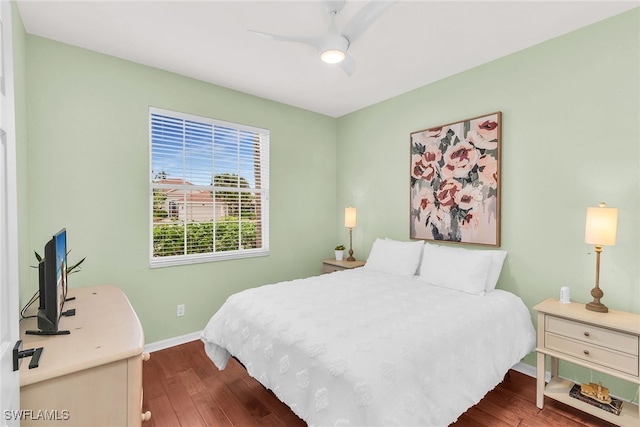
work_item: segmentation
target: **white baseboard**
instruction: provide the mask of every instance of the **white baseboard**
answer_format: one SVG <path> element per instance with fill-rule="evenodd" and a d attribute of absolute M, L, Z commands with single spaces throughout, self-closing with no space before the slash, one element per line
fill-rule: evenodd
<path fill-rule="evenodd" d="M 520 362 L 510 368 L 516 371 L 529 376 L 533 378 L 537 378 L 537 371 L 536 367 Z M 545 374 L 545 381 L 549 383 L 551 376 L 550 372 L 546 371 Z"/>
<path fill-rule="evenodd" d="M 169 348 L 175 346 L 179 345 L 199 339 L 201 335 L 202 331 L 197 331 L 192 333 L 191 333 L 167 339 L 151 343 L 145 345 L 144 352 L 149 353 Z"/>

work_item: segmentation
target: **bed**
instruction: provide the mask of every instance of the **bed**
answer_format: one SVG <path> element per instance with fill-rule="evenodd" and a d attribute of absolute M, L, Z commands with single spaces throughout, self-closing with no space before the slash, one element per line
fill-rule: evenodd
<path fill-rule="evenodd" d="M 442 261 L 450 256 L 448 247 L 431 245 L 414 245 L 411 262 L 407 262 L 408 242 L 384 243 L 385 251 L 376 251 L 377 239 L 365 267 L 253 288 L 232 295 L 212 317 L 202 334 L 207 354 L 219 369 L 224 369 L 231 355 L 238 359 L 248 372 L 311 426 L 448 426 L 501 381 L 508 370 L 535 348 L 535 334 L 528 310 L 520 298 L 509 292 L 497 289 L 487 290 L 487 278 L 496 258 L 504 258 L 499 251 L 464 251 L 481 253 L 486 265 L 481 274 L 472 273 L 483 280 L 474 289 L 461 285 L 458 280 L 471 278 L 461 272 L 460 261 Z M 449 272 L 455 287 L 444 286 L 433 270 L 446 269 L 457 264 L 456 272 Z"/>

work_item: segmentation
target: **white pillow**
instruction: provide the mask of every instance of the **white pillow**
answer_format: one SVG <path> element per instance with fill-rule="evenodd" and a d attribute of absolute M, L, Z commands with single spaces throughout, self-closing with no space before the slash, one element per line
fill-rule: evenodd
<path fill-rule="evenodd" d="M 491 262 L 488 273 L 485 288 L 487 292 L 495 289 L 498 280 L 500 275 L 507 252 L 502 250 L 486 250 L 482 252 L 486 252 L 489 253 L 491 257 Z"/>
<path fill-rule="evenodd" d="M 485 295 L 487 279 L 492 261 L 492 255 L 485 251 L 479 251 L 429 244 L 425 244 L 420 268 L 420 279 L 430 284 L 476 295 Z"/>
<path fill-rule="evenodd" d="M 420 262 L 422 250 L 424 245 L 422 241 L 418 241 L 404 242 L 393 240 L 377 238 L 373 245 L 371 251 L 363 268 L 370 270 L 406 276 L 410 276 L 415 275 Z"/>

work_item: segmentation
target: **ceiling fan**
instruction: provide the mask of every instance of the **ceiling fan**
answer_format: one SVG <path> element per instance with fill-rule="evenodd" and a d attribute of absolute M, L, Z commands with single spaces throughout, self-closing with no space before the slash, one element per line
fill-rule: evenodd
<path fill-rule="evenodd" d="M 355 71 L 355 62 L 348 52 L 349 48 L 359 36 L 367 30 L 375 20 L 379 18 L 396 0 L 372 0 L 359 10 L 355 15 L 344 27 L 340 32 L 337 28 L 335 21 L 337 15 L 345 5 L 345 0 L 322 0 L 323 8 L 329 16 L 330 22 L 327 34 L 321 37 L 287 36 L 268 33 L 253 30 L 249 31 L 276 41 L 283 41 L 300 43 L 312 46 L 318 50 L 322 61 L 331 64 L 338 64 L 349 76 Z"/>

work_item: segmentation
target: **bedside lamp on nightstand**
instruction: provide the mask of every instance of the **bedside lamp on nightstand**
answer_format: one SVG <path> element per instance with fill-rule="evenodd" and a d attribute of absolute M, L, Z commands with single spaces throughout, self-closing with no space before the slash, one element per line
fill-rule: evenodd
<path fill-rule="evenodd" d="M 600 255 L 602 251 L 602 246 L 607 245 L 615 245 L 617 229 L 618 208 L 605 208 L 606 204 L 603 202 L 597 207 L 593 207 L 587 208 L 586 224 L 585 231 L 585 243 L 591 244 L 595 244 L 596 260 L 596 277 L 595 286 L 591 292 L 594 300 L 586 305 L 586 309 L 597 312 L 608 313 L 608 308 L 599 301 L 605 295 L 599 287 Z"/>
<path fill-rule="evenodd" d="M 344 226 L 349 229 L 349 256 L 346 261 L 355 261 L 355 258 L 353 257 L 352 240 L 352 229 L 355 228 L 357 223 L 356 218 L 356 208 L 350 206 L 345 208 L 344 221 Z"/>

